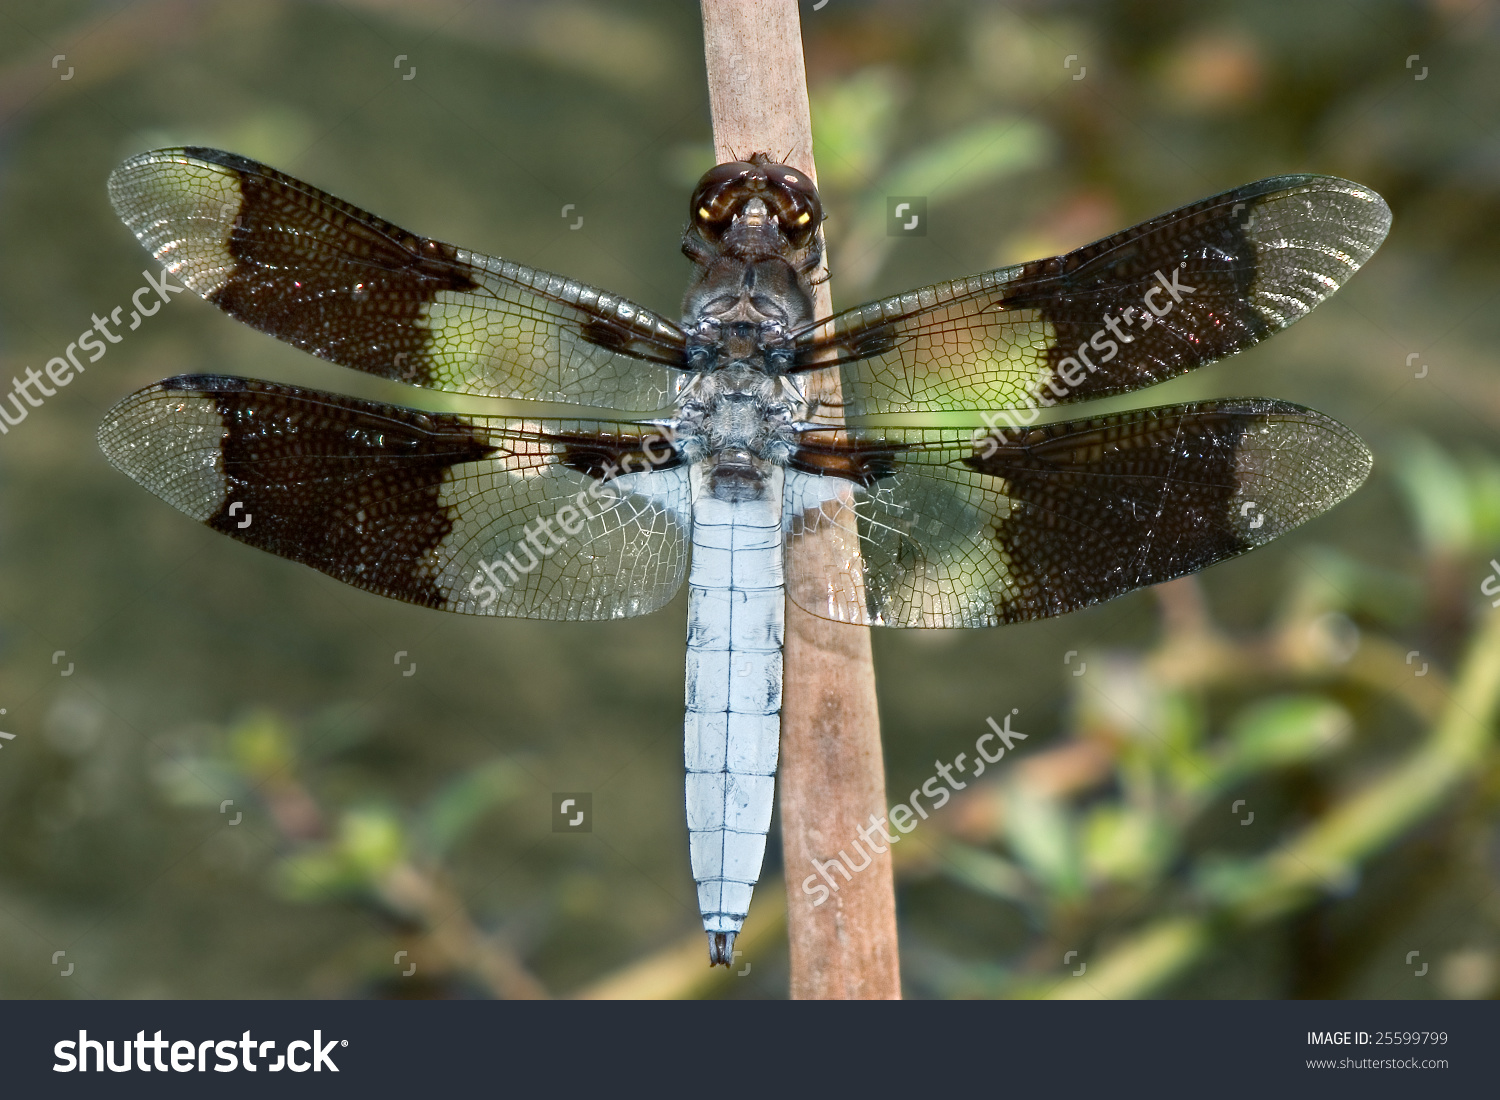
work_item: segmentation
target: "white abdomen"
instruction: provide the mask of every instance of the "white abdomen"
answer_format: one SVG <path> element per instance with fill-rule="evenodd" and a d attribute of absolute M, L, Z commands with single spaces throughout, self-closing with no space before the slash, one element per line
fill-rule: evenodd
<path fill-rule="evenodd" d="M 692 871 L 713 960 L 728 962 L 759 874 L 772 811 L 780 725 L 784 607 L 782 490 L 784 470 L 770 466 L 757 499 L 728 501 L 712 496 L 708 465 L 700 463 L 692 469 L 692 559 L 689 581 L 685 727 L 686 801 Z"/>

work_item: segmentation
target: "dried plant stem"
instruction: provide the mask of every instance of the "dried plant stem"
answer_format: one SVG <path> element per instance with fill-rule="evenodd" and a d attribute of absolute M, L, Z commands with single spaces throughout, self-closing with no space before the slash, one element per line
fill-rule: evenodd
<path fill-rule="evenodd" d="M 779 801 L 786 873 L 792 997 L 890 999 L 900 997 L 892 869 L 888 850 L 819 907 L 800 887 L 815 859 L 827 861 L 859 839 L 858 829 L 885 815 L 884 777 L 869 631 L 816 618 L 789 603 L 787 607 Z M 798 10 L 794 0 L 701 0 L 715 147 L 719 162 L 743 159 L 754 152 L 768 152 L 816 179 Z M 832 559 L 830 542 L 813 537 L 799 539 L 798 554 Z M 819 317 L 832 314 L 828 283 L 817 286 L 816 307 Z M 837 404 L 837 378 L 819 379 L 821 396 Z"/>
<path fill-rule="evenodd" d="M 378 893 L 387 905 L 416 919 L 426 934 L 421 944 L 422 952 L 439 969 L 466 970 L 479 978 L 494 995 L 504 1000 L 547 999 L 548 993 L 508 946 L 481 931 L 471 918 L 460 896 L 439 874 L 403 861 L 388 871 L 376 884 Z"/>

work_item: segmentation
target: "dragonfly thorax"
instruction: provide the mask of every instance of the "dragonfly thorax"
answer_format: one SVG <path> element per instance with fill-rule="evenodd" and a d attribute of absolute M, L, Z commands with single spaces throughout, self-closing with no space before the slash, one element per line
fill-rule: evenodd
<path fill-rule="evenodd" d="M 797 445 L 792 424 L 806 417 L 807 403 L 795 381 L 784 375 L 771 375 L 744 365 L 701 373 L 689 382 L 678 401 L 678 447 L 688 461 L 722 461 L 732 465 L 741 461 L 733 456 L 746 456 L 767 464 L 786 465 Z"/>
<path fill-rule="evenodd" d="M 705 265 L 685 296 L 683 328 L 687 337 L 687 357 L 691 366 L 703 371 L 720 370 L 745 365 L 773 374 L 785 374 L 793 365 L 795 348 L 791 333 L 812 321 L 812 298 L 797 271 L 781 259 L 766 259 L 751 264 L 719 260 Z"/>

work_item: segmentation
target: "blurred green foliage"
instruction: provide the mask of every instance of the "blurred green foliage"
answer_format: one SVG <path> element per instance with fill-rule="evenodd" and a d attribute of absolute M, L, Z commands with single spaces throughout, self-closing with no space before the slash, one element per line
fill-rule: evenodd
<path fill-rule="evenodd" d="M 1434 626 L 1423 617 L 1432 600 L 1404 600 L 1396 613 L 1365 614 L 1359 563 L 1324 553 L 1300 566 L 1262 631 L 1230 637 L 1211 622 L 1197 578 L 1185 578 L 1157 590 L 1164 607 L 1162 637 L 1149 649 L 1085 653 L 1063 741 L 961 794 L 939 822 L 944 837 L 915 855 L 903 849 L 908 876 L 941 876 L 1026 914 L 1033 948 L 979 982 L 954 967 L 939 968 L 948 995 L 1142 996 L 1191 982 L 1194 969 L 1211 970 L 1212 957 L 1266 921 L 1367 905 L 1360 885 L 1369 869 L 1391 859 L 1391 846 L 1421 827 L 1461 846 L 1465 831 L 1490 816 L 1497 770 L 1494 733 L 1500 702 L 1500 619 L 1470 596 L 1464 617 L 1476 628 L 1458 684 L 1396 640 Z M 1486 474 L 1495 459 L 1478 452 L 1463 464 L 1427 437 L 1412 437 L 1406 446 L 1420 457 L 1397 482 L 1432 556 L 1458 555 L 1458 569 L 1472 577 L 1480 568 L 1478 533 L 1491 516 Z M 1446 992 L 1470 996 L 1494 990 L 1494 955 L 1470 949 Z M 1391 710 L 1404 711 L 1406 734 L 1389 751 L 1376 751 L 1372 735 Z M 1094 962 L 1093 979 L 1064 967 L 1065 945 Z"/>

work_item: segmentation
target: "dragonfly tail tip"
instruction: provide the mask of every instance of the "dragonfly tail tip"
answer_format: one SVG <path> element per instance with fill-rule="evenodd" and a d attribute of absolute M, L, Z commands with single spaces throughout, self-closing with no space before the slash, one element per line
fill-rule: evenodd
<path fill-rule="evenodd" d="M 720 965 L 728 967 L 732 961 L 734 953 L 733 948 L 736 933 L 732 932 L 708 932 L 709 946 L 710 966 Z"/>

